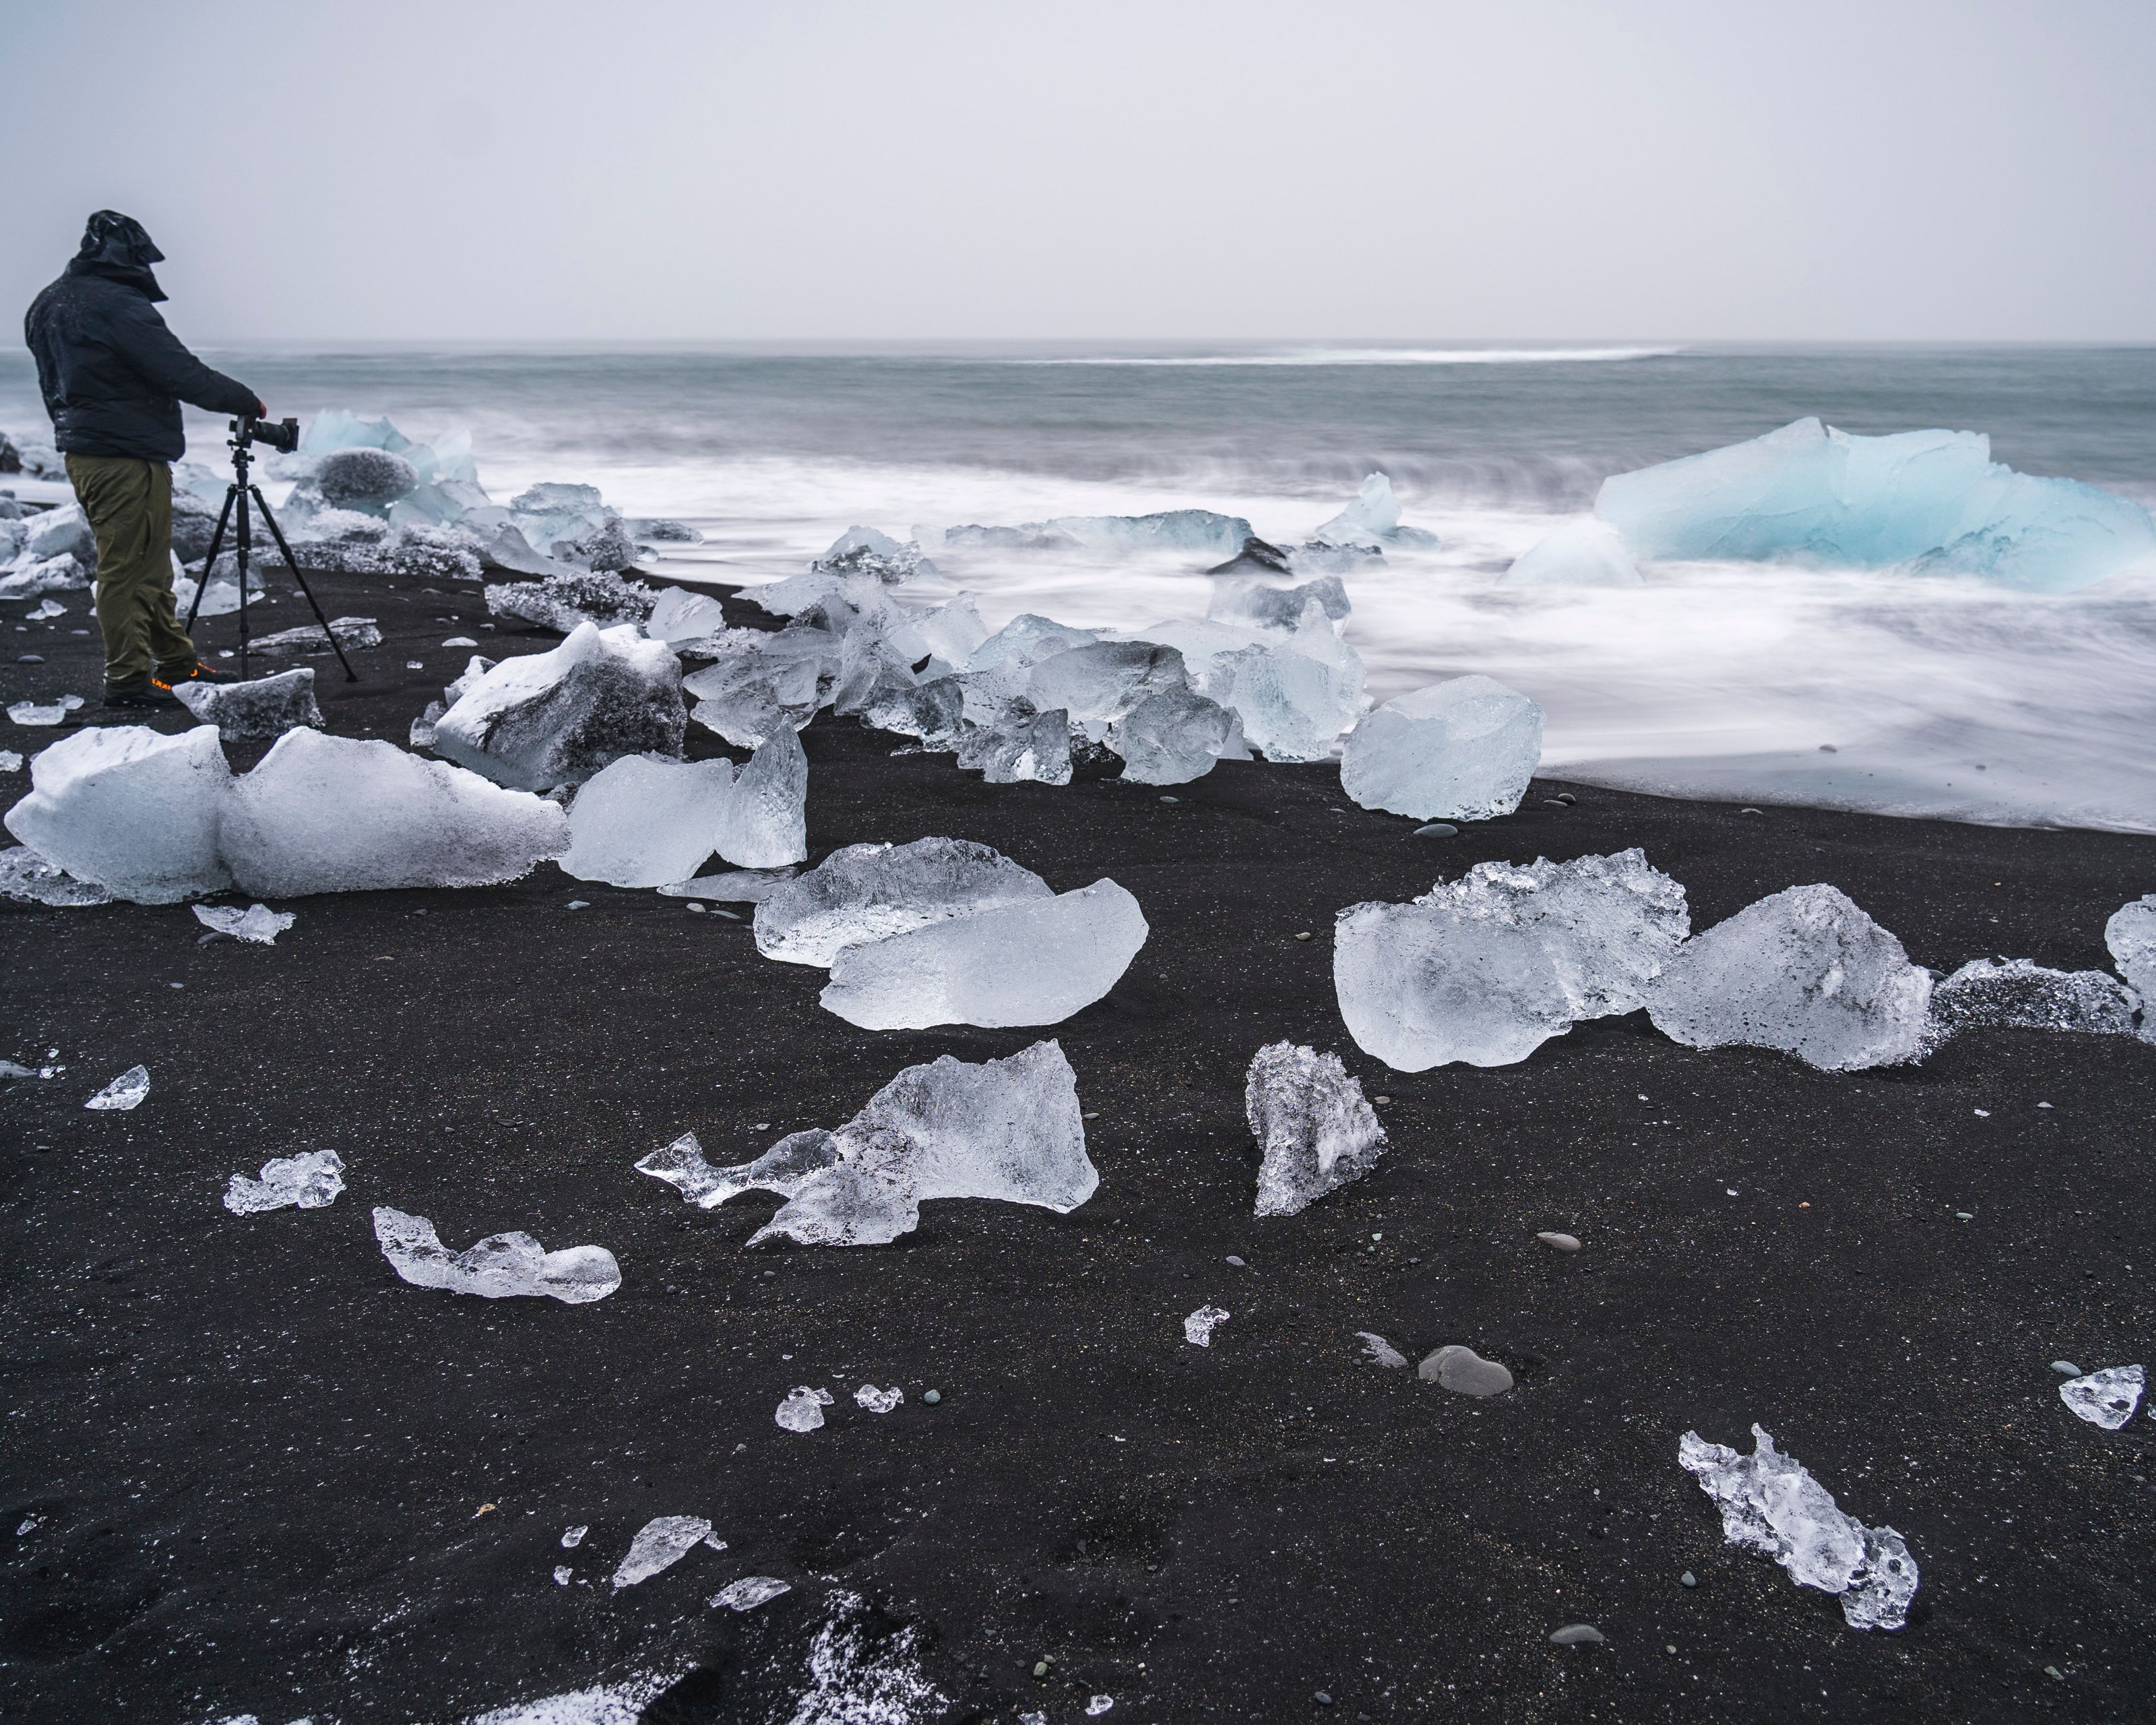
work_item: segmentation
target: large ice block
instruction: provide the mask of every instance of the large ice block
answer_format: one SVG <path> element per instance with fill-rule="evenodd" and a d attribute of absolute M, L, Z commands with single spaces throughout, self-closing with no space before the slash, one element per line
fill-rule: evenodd
<path fill-rule="evenodd" d="M 1053 890 L 1040 876 L 984 845 L 932 836 L 901 846 L 870 843 L 844 847 L 773 892 L 757 905 L 753 924 L 758 950 L 767 958 L 828 968 L 842 948 L 1003 906 L 1054 898 Z"/>
<path fill-rule="evenodd" d="M 1423 819 L 1477 820 L 1510 813 L 1519 806 L 1540 758 L 1544 714 L 1535 702 L 1490 678 L 1470 675 L 1440 682 L 1389 701 L 1363 718 L 1347 739 L 1341 768 L 1342 789 L 1358 804 Z"/>
<path fill-rule="evenodd" d="M 1644 578 L 1622 534 L 1608 522 L 1590 517 L 1569 522 L 1549 533 L 1512 563 L 1504 578 L 1507 584 L 1520 586 L 1579 587 L 1630 587 L 1643 584 Z"/>
<path fill-rule="evenodd" d="M 1360 1081 L 1347 1073 L 1337 1055 L 1283 1041 L 1260 1049 L 1246 1074 L 1245 1105 L 1249 1125 L 1262 1151 L 1255 1212 L 1259 1216 L 1293 1215 L 1318 1198 L 1368 1173 L 1386 1147 L 1386 1133 L 1363 1095 Z"/>
<path fill-rule="evenodd" d="M 714 853 L 721 819 L 735 788 L 735 767 L 724 758 L 693 762 L 634 754 L 613 761 L 580 787 L 569 809 L 571 843 L 558 865 L 572 877 L 628 887 L 657 887 L 690 878 Z"/>
<path fill-rule="evenodd" d="M 803 860 L 807 855 L 805 809 L 808 763 L 798 735 L 791 726 L 783 726 L 755 750 L 741 770 L 721 810 L 715 840 L 718 855 L 740 869 L 773 869 Z"/>
<path fill-rule="evenodd" d="M 567 1303 L 588 1303 L 607 1296 L 619 1287 L 622 1279 L 615 1256 L 603 1247 L 587 1245 L 548 1252 L 532 1236 L 520 1231 L 487 1236 L 461 1253 L 451 1253 L 442 1243 L 432 1221 L 388 1207 L 377 1207 L 372 1213 L 374 1231 L 385 1256 L 400 1278 L 410 1284 L 494 1299 L 521 1296 L 547 1296 Z"/>
<path fill-rule="evenodd" d="M 32 792 L 5 814 L 8 831 L 67 875 L 139 903 L 170 903 L 222 890 L 233 882 L 218 849 L 218 825 L 231 779 L 215 727 L 200 726 L 169 737 L 145 726 L 114 726 L 85 728 L 41 751 L 31 762 Z"/>

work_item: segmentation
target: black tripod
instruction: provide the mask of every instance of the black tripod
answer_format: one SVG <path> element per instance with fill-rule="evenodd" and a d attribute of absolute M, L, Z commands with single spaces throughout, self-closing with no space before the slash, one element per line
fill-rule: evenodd
<path fill-rule="evenodd" d="M 288 453 L 297 445 L 297 421 L 289 418 L 278 425 L 249 418 L 231 421 L 234 475 L 182 629 L 190 635 L 228 526 L 235 522 L 234 540 L 239 593 L 239 667 L 244 680 L 249 670 L 249 625 L 248 607 L 248 579 L 251 540 L 249 503 L 250 496 L 318 620 L 349 681 L 359 680 L 305 579 L 305 573 L 258 486 L 249 480 L 252 443 L 259 439 Z"/>

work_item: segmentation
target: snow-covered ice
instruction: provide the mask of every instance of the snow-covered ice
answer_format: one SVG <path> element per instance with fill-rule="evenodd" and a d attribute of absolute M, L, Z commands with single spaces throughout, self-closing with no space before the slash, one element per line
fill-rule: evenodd
<path fill-rule="evenodd" d="M 343 1160 L 334 1149 L 323 1149 L 303 1152 L 293 1157 L 270 1159 L 262 1165 L 259 1179 L 238 1173 L 231 1174 L 223 1201 L 225 1208 L 235 1214 L 254 1214 L 285 1208 L 316 1209 L 328 1206 L 344 1191 Z"/>
<path fill-rule="evenodd" d="M 84 1106 L 88 1110 L 104 1111 L 131 1111 L 146 1099 L 150 1087 L 150 1075 L 146 1066 L 137 1065 L 112 1081 L 86 1101 Z"/>
<path fill-rule="evenodd" d="M 754 1575 L 740 1578 L 720 1589 L 708 1602 L 711 1608 L 723 1608 L 742 1613 L 752 1610 L 792 1590 L 791 1584 L 777 1578 Z M 834 1721 L 833 1725 L 842 1725 L 842 1722 Z"/>
<path fill-rule="evenodd" d="M 1919 1582 L 1918 1569 L 1901 1535 L 1891 1527 L 1870 1528 L 1839 1509 L 1832 1495 L 1792 1457 L 1777 1450 L 1769 1434 L 1754 1424 L 1755 1452 L 1749 1456 L 1687 1431 L 1679 1441 L 1679 1460 L 1718 1507 L 1727 1543 L 1774 1558 L 1798 1584 L 1840 1595 L 1845 1620 L 1853 1629 L 1902 1628 Z"/>
<path fill-rule="evenodd" d="M 18 600 L 51 593 L 83 590 L 92 586 L 92 575 L 81 559 L 72 554 L 65 553 L 41 559 L 18 559 L 0 579 L 0 599 Z"/>
<path fill-rule="evenodd" d="M 640 754 L 624 756 L 610 762 L 582 785 L 569 808 L 570 846 L 558 860 L 561 869 L 572 877 L 628 887 L 657 887 L 687 879 L 714 854 L 721 817 L 735 788 L 736 769 L 726 759 L 689 762 Z"/>
<path fill-rule="evenodd" d="M 2134 995 L 2117 978 L 2101 971 L 2061 972 L 2022 959 L 1998 960 L 1981 957 L 1967 963 L 1934 985 L 1931 999 L 1932 1038 L 1939 1041 L 1961 1030 L 1975 1027 L 2010 1028 L 2129 1035 L 2134 1033 Z"/>
<path fill-rule="evenodd" d="M 195 905 L 192 907 L 194 916 L 212 932 L 249 943 L 273 945 L 278 935 L 292 926 L 296 919 L 294 913 L 275 911 L 258 902 L 245 908 Z"/>
<path fill-rule="evenodd" d="M 829 1390 L 804 1384 L 790 1389 L 774 1414 L 775 1422 L 783 1429 L 794 1433 L 805 1433 L 819 1429 L 825 1424 L 822 1408 L 832 1404 L 834 1399 Z"/>
<path fill-rule="evenodd" d="M 665 1516 L 649 1520 L 634 1537 L 629 1548 L 611 1578 L 611 1588 L 616 1591 L 638 1584 L 668 1569 L 699 1544 L 708 1543 L 723 1550 L 726 1542 L 711 1539 L 712 1524 L 707 1518 L 682 1516 Z"/>
<path fill-rule="evenodd" d="M 857 1404 L 869 1412 L 880 1414 L 891 1412 L 904 1401 L 903 1388 L 896 1385 L 886 1388 L 880 1388 L 873 1384 L 863 1384 L 855 1390 L 855 1399 Z"/>
<path fill-rule="evenodd" d="M 2073 1378 L 2058 1386 L 2061 1399 L 2079 1418 L 2107 1430 L 2118 1430 L 2130 1420 L 2138 1408 L 2145 1387 L 2145 1371 L 2138 1363 L 2103 1369 Z"/>
<path fill-rule="evenodd" d="M 547 1252 L 531 1235 L 518 1231 L 487 1236 L 462 1253 L 451 1253 L 442 1243 L 431 1220 L 384 1206 L 372 1212 L 374 1231 L 385 1256 L 402 1280 L 416 1286 L 493 1298 L 543 1295 L 569 1303 L 586 1303 L 605 1297 L 620 1287 L 622 1276 L 613 1254 L 601 1246 L 586 1245 Z"/>
<path fill-rule="evenodd" d="M 1388 1139 L 1357 1079 L 1348 1074 L 1337 1055 L 1283 1041 L 1260 1049 L 1246 1075 L 1245 1107 L 1250 1127 L 1262 1151 L 1255 1214 L 1260 1216 L 1294 1215 L 1318 1198 L 1366 1174 L 1383 1152 Z"/>
<path fill-rule="evenodd" d="M 1481 820 L 1516 810 L 1540 760 L 1543 716 L 1541 708 L 1525 696 L 1484 675 L 1467 675 L 1442 681 L 1388 701 L 1362 720 L 1347 739 L 1341 767 L 1342 788 L 1360 805 L 1423 819 Z"/>
<path fill-rule="evenodd" d="M 1193 1345 L 1209 1348 L 1212 1335 L 1218 1326 L 1229 1318 L 1232 1314 L 1216 1305 L 1208 1304 L 1188 1314 L 1183 1320 L 1183 1330 L 1186 1342 Z"/>
<path fill-rule="evenodd" d="M 764 957 L 784 962 L 829 968 L 842 948 L 1008 905 L 1053 899 L 1053 890 L 1040 877 L 984 845 L 932 836 L 907 845 L 867 844 L 844 846 L 770 893 L 757 905 L 754 922 L 757 947 Z"/>
<path fill-rule="evenodd" d="M 200 723 L 215 726 L 222 740 L 228 742 L 273 738 L 298 726 L 322 726 L 324 721 L 315 696 L 315 669 L 304 667 L 249 681 L 221 685 L 186 681 L 175 685 L 173 694 Z"/>
<path fill-rule="evenodd" d="M 221 890 L 232 883 L 218 850 L 218 825 L 231 776 L 214 728 L 201 726 L 170 737 L 143 726 L 86 727 L 41 751 L 31 762 L 32 793 L 6 812 L 6 828 L 44 859 L 78 880 L 89 881 L 138 903 L 168 903 Z"/>

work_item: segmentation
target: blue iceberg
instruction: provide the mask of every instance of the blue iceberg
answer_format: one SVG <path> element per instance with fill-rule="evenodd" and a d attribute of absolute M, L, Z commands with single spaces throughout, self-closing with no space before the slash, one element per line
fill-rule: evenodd
<path fill-rule="evenodd" d="M 1873 437 L 1845 434 L 1810 417 L 1752 440 L 1606 479 L 1598 495 L 1594 515 L 1621 532 L 1635 555 L 1649 559 L 1785 560 L 1845 567 L 1905 567 L 1915 572 L 1972 575 L 2027 591 L 2062 592 L 2084 587 L 2156 555 L 2156 521 L 2139 503 L 2076 480 L 2023 475 L 1991 459 L 1989 438 L 1980 434 L 1929 429 Z"/>

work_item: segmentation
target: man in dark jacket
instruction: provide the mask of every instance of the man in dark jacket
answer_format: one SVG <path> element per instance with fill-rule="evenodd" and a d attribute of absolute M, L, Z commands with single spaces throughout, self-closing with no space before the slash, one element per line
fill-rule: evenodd
<path fill-rule="evenodd" d="M 149 267 L 164 258 L 138 222 L 113 211 L 99 211 L 90 218 L 80 250 L 60 278 L 38 295 L 25 319 L 25 334 L 69 478 L 94 534 L 97 551 L 96 610 L 105 651 L 105 704 L 126 706 L 177 706 L 171 686 L 188 680 L 226 681 L 230 676 L 199 665 L 192 643 L 177 625 L 171 564 L 172 462 L 185 454 L 181 403 L 219 414 L 267 416 L 254 391 L 203 364 L 170 332 L 153 304 L 166 298 Z"/>

